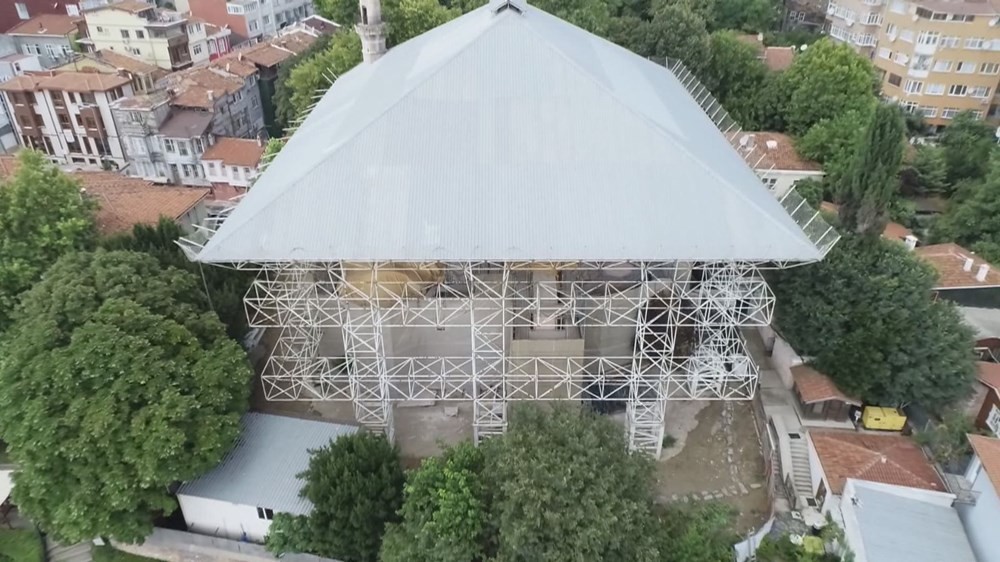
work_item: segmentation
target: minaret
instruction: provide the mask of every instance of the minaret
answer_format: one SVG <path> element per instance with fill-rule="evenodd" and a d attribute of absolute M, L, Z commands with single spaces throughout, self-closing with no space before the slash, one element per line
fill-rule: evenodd
<path fill-rule="evenodd" d="M 355 28 L 361 39 L 364 63 L 372 63 L 382 56 L 386 51 L 385 26 L 382 21 L 380 0 L 359 0 L 361 19 Z"/>

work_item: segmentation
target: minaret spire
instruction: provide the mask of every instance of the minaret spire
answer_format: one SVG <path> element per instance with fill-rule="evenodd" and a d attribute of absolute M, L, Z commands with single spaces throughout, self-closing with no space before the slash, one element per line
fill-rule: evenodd
<path fill-rule="evenodd" d="M 381 17 L 381 5 L 380 0 L 359 0 L 361 19 L 355 28 L 361 39 L 363 59 L 365 63 L 372 63 L 382 56 L 386 51 L 385 26 Z"/>

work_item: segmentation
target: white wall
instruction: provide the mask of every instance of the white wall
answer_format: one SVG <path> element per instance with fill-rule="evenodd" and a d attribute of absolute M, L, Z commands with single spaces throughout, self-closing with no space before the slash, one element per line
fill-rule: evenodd
<path fill-rule="evenodd" d="M 822 465 L 814 446 L 811 436 L 807 432 L 806 436 L 808 455 L 810 466 L 811 493 L 814 498 L 821 482 L 823 482 L 827 490 L 826 497 L 823 505 L 819 506 L 821 512 L 825 512 L 829 511 L 830 499 L 833 494 L 830 490 L 830 485 L 823 470 Z"/>
<path fill-rule="evenodd" d="M 978 457 L 974 457 L 966 476 L 973 485 L 973 491 L 980 493 L 975 505 L 958 504 L 957 510 L 965 528 L 974 552 L 979 562 L 1000 562 L 1000 499 L 986 472 L 982 467 Z"/>
<path fill-rule="evenodd" d="M 798 181 L 809 178 L 820 179 L 824 176 L 823 172 L 817 171 L 804 171 L 772 170 L 765 174 L 765 179 L 774 179 L 775 183 L 770 188 L 777 198 L 783 197 L 794 185 Z"/>
<path fill-rule="evenodd" d="M 771 363 L 774 369 L 778 374 L 785 387 L 789 389 L 793 388 L 794 384 L 790 368 L 802 364 L 806 361 L 791 347 L 789 343 L 779 336 L 771 327 L 766 326 L 758 328 L 760 334 L 765 342 L 773 341 L 771 357 Z"/>
<path fill-rule="evenodd" d="M 256 506 L 247 506 L 214 500 L 183 495 L 178 495 L 178 500 L 189 530 L 200 534 L 223 537 L 240 541 L 245 533 L 248 540 L 262 543 L 267 534 L 271 521 L 258 519 Z"/>
<path fill-rule="evenodd" d="M 843 501 L 840 504 L 840 509 L 845 537 L 848 547 L 853 551 L 855 562 L 869 562 L 864 546 L 859 522 L 855 510 L 854 506 L 850 498 L 854 497 L 854 481 L 849 479 L 844 491 Z"/>

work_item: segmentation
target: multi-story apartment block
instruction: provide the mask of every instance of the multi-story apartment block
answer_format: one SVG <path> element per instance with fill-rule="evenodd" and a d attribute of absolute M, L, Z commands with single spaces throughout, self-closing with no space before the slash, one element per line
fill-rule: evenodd
<path fill-rule="evenodd" d="M 45 152 L 54 162 L 102 165 L 109 164 L 121 168 L 127 163 L 120 143 L 118 130 L 111 113 L 111 103 L 119 98 L 133 94 L 129 78 L 114 75 L 88 72 L 48 72 L 19 76 L 0 84 L 3 102 L 13 118 L 14 127 L 21 145 Z"/>
<path fill-rule="evenodd" d="M 906 110 L 922 114 L 930 125 L 940 129 L 961 111 L 969 110 L 980 118 L 996 116 L 997 105 L 994 99 L 1000 79 L 1000 6 L 988 1 L 964 0 L 857 0 L 839 0 L 829 3 L 830 37 L 847 42 L 871 58 L 882 74 L 882 92 L 884 97 L 896 101 Z"/>
<path fill-rule="evenodd" d="M 224 55 L 230 51 L 230 41 L 231 31 L 227 26 L 220 27 L 202 20 L 196 17 L 190 17 L 187 23 L 187 31 L 189 39 L 189 46 L 190 54 L 193 64 L 214 60 Z"/>
<path fill-rule="evenodd" d="M 164 69 L 177 70 L 191 66 L 192 61 L 187 30 L 187 18 L 176 12 L 160 9 L 151 4 L 135 0 L 125 0 L 118 2 L 95 6 L 84 11 L 89 37 L 86 42 L 95 50 L 107 49 L 129 54 Z"/>
<path fill-rule="evenodd" d="M 210 112 L 171 107 L 169 95 L 164 90 L 153 94 L 133 96 L 119 100 L 113 105 L 113 114 L 121 135 L 129 165 L 126 171 L 129 175 L 160 183 L 169 183 L 193 186 L 208 186 L 200 165 L 201 154 L 212 142 L 211 127 L 214 115 Z"/>
<path fill-rule="evenodd" d="M 0 58 L 0 83 L 5 82 L 15 77 L 20 76 L 28 72 L 42 70 L 38 56 L 14 53 Z M 18 139 L 13 124 L 13 117 L 6 104 L 0 103 L 0 152 L 6 153 L 15 149 L 18 145 Z"/>
<path fill-rule="evenodd" d="M 171 74 L 161 80 L 158 86 L 167 90 L 171 97 L 170 104 L 174 107 L 214 113 L 212 131 L 215 135 L 250 138 L 256 137 L 264 128 L 263 112 L 258 82 L 258 72 L 255 66 L 249 62 L 230 55 L 206 65 Z"/>
<path fill-rule="evenodd" d="M 66 14 L 42 14 L 21 22 L 6 32 L 11 46 L 18 52 L 28 55 L 37 55 L 44 68 L 51 68 L 67 62 L 72 56 L 74 52 L 74 43 L 80 34 L 80 27 L 83 22 L 82 18 L 70 16 Z"/>
<path fill-rule="evenodd" d="M 53 14 L 78 16 L 80 12 L 78 1 L 50 0 L 5 0 L 0 2 L 0 33 L 5 33 L 22 22 L 42 14 Z"/>
<path fill-rule="evenodd" d="M 264 38 L 276 35 L 280 30 L 313 14 L 314 10 L 312 0 L 179 0 L 176 4 L 178 10 L 189 11 L 193 15 L 219 26 L 228 26 L 234 34 L 234 43 L 246 41 L 255 42 Z"/>
<path fill-rule="evenodd" d="M 227 199 L 245 192 L 257 174 L 259 164 L 265 150 L 263 142 L 259 139 L 243 139 L 224 137 L 217 137 L 213 145 L 202 155 L 202 168 L 204 176 L 211 184 L 216 197 Z M 223 193 L 227 196 L 220 197 Z"/>

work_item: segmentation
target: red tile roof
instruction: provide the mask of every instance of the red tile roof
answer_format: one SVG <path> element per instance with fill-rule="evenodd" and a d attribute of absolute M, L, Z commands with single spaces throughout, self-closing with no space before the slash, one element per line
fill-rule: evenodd
<path fill-rule="evenodd" d="M 840 390 L 830 378 L 807 365 L 800 365 L 791 368 L 794 384 L 804 404 L 833 400 L 837 400 L 851 404 L 861 405 L 861 401 L 847 396 Z"/>
<path fill-rule="evenodd" d="M 764 61 L 766 66 L 773 71 L 783 71 L 790 67 L 793 63 L 796 51 L 794 47 L 767 47 L 764 52 Z"/>
<path fill-rule="evenodd" d="M 17 25 L 9 30 L 7 34 L 29 35 L 65 36 L 76 31 L 78 22 L 83 21 L 78 17 L 73 17 L 63 14 L 40 14 Z"/>
<path fill-rule="evenodd" d="M 1000 364 L 991 362 L 981 361 L 977 361 L 977 375 L 978 379 L 981 383 L 998 391 L 1000 391 Z"/>
<path fill-rule="evenodd" d="M 258 165 L 266 147 L 255 139 L 246 139 L 227 137 L 217 137 L 216 142 L 203 153 L 202 160 L 221 160 L 224 164 L 254 168 Z"/>
<path fill-rule="evenodd" d="M 936 270 L 939 278 L 935 288 L 940 289 L 971 288 L 1000 286 L 1000 274 L 995 267 L 968 250 L 954 243 L 946 243 L 919 247 L 915 250 L 916 254 Z M 976 279 L 981 265 L 986 265 L 988 269 L 985 279 L 981 281 Z M 968 259 L 972 260 L 970 270 L 966 271 L 964 267 Z"/>
<path fill-rule="evenodd" d="M 1000 493 L 1000 439 L 988 437 L 980 435 L 969 435 L 968 437 L 975 453 L 979 457 L 980 461 L 990 480 L 996 493 Z"/>
<path fill-rule="evenodd" d="M 908 236 L 912 236 L 914 232 L 902 225 L 894 222 L 888 222 L 881 236 L 886 239 L 901 241 L 905 240 Z M 823 201 L 820 206 L 821 210 L 832 213 L 839 213 L 839 205 L 831 202 Z"/>
<path fill-rule="evenodd" d="M 129 84 L 129 79 L 118 75 L 93 72 L 48 72 L 28 74 L 13 78 L 0 84 L 0 90 L 9 91 L 35 91 L 52 89 L 74 92 L 93 92 L 106 91 Z"/>
<path fill-rule="evenodd" d="M 822 172 L 822 167 L 818 164 L 808 160 L 799 155 L 790 137 L 784 134 L 775 132 L 747 132 L 734 138 L 734 144 L 739 142 L 745 135 L 752 135 L 756 149 L 750 157 L 754 160 L 761 159 L 756 168 L 765 169 L 772 168 L 776 171 L 788 170 L 793 171 L 799 171 Z"/>
<path fill-rule="evenodd" d="M 899 435 L 878 435 L 848 431 L 810 431 L 809 434 L 829 484 L 830 492 L 840 495 L 848 478 L 937 491 L 945 491 L 945 487 L 936 471 L 919 446 L 909 438 Z"/>

